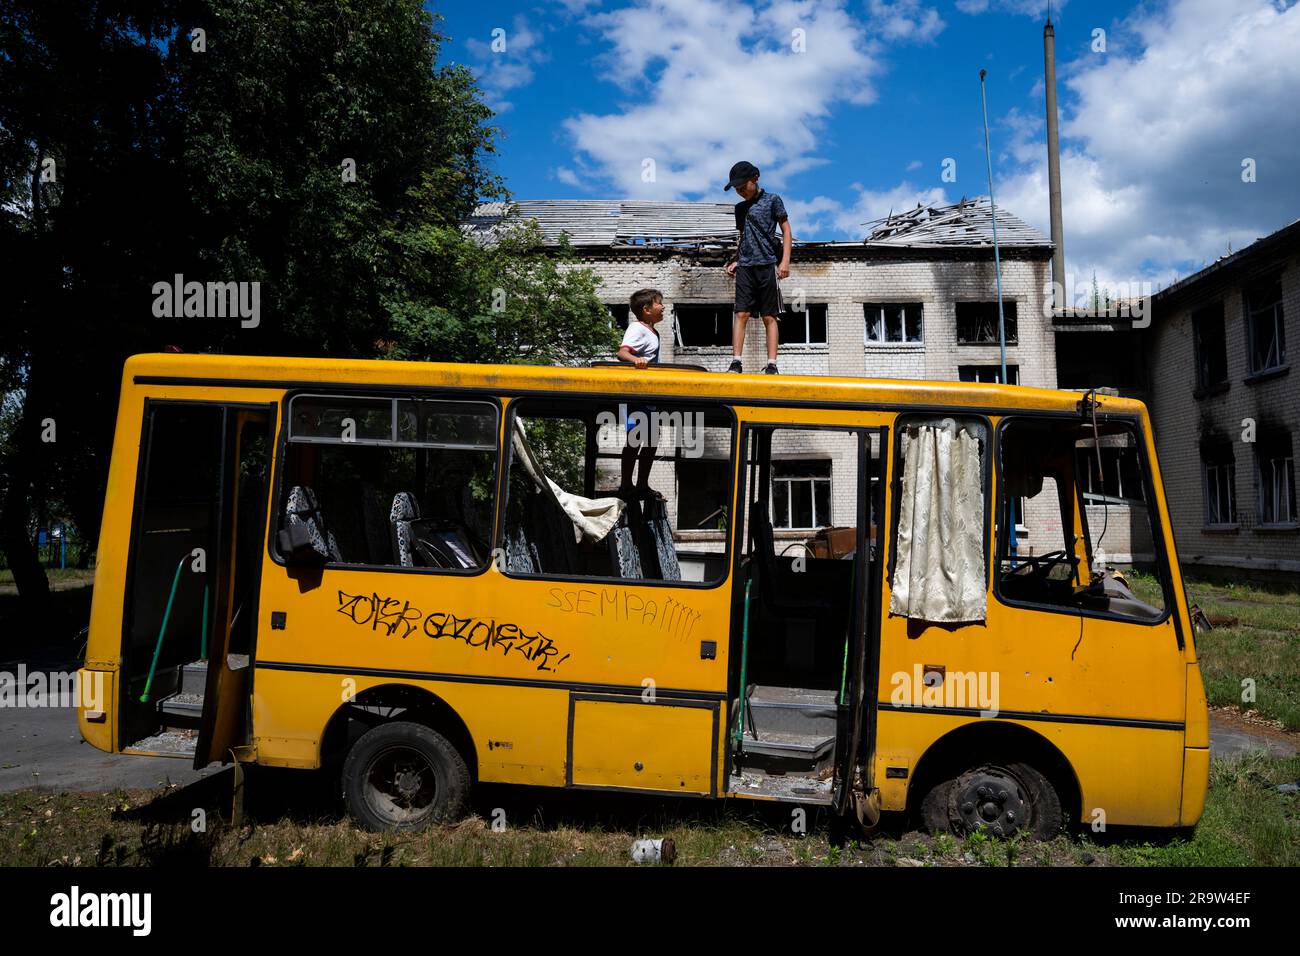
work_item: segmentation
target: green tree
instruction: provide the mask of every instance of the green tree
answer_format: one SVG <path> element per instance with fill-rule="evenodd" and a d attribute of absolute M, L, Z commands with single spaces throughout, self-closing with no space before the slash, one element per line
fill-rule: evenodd
<path fill-rule="evenodd" d="M 572 362 L 613 348 L 612 334 L 590 273 L 538 249 L 539 237 L 526 226 L 507 226 L 497 244 L 476 244 L 457 225 L 480 201 L 509 198 L 489 164 L 497 131 L 467 69 L 437 63 L 441 36 L 418 0 L 0 0 L 0 258 L 8 265 L 6 335 L 0 346 L 0 388 L 13 411 L 0 441 L 0 543 L 24 597 L 40 598 L 48 588 L 30 541 L 35 516 L 53 502 L 73 515 L 84 541 L 97 535 L 123 359 L 132 353 L 174 346 L 187 351 L 515 362 Z M 260 324 L 153 317 L 153 286 L 178 274 L 189 280 L 259 282 Z M 56 421 L 57 442 L 42 441 L 43 422 Z"/>
<path fill-rule="evenodd" d="M 432 361 L 476 361 L 488 363 L 564 364 L 611 355 L 618 345 L 608 313 L 595 294 L 599 279 L 588 269 L 572 268 L 573 255 L 566 238 L 554 254 L 539 254 L 542 237 L 536 222 L 507 215 L 489 242 L 468 242 L 457 227 L 431 226 L 395 237 L 393 242 L 404 250 L 399 275 L 384 295 L 385 308 L 391 318 L 394 340 L 386 353 L 395 358 Z M 417 296 L 410 293 L 421 288 L 438 292 Z"/>

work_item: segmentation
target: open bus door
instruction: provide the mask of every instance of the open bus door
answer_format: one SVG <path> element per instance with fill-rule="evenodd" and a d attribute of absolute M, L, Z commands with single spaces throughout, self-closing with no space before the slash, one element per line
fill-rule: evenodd
<path fill-rule="evenodd" d="M 876 671 L 870 636 L 878 631 L 879 596 L 870 583 L 879 580 L 875 528 L 882 501 L 880 449 L 885 448 L 884 427 L 790 421 L 746 425 L 742 432 L 741 535 L 737 541 L 736 610 L 730 792 L 764 799 L 830 805 L 839 813 L 860 805 L 861 776 L 874 725 L 869 676 Z M 831 482 L 841 482 L 833 496 Z"/>
<path fill-rule="evenodd" d="M 215 761 L 227 762 L 234 747 L 244 744 L 249 730 L 248 714 L 249 680 L 255 631 L 256 611 L 268 494 L 269 449 L 273 446 L 273 410 L 228 406 L 223 409 L 223 427 L 214 612 L 209 621 L 207 673 L 194 765 L 197 770 Z"/>
<path fill-rule="evenodd" d="M 122 674 L 119 704 L 119 749 L 132 753 L 193 759 L 196 768 L 227 757 L 246 730 L 247 689 L 244 685 L 253 646 L 255 610 L 267 498 L 267 475 L 275 406 L 151 398 L 145 402 L 122 635 Z"/>

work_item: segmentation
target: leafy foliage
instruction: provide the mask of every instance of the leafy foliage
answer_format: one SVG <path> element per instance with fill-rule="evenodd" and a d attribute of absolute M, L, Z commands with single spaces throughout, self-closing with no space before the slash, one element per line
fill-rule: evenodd
<path fill-rule="evenodd" d="M 0 542 L 23 593 L 43 592 L 44 578 L 30 551 L 31 530 L 51 512 L 70 513 L 88 540 L 97 535 L 123 359 L 132 353 L 174 347 L 189 351 L 461 361 L 569 363 L 613 349 L 614 337 L 590 272 L 538 249 L 538 233 L 523 224 L 506 227 L 495 245 L 476 244 L 457 225 L 481 201 L 509 198 L 489 162 L 496 147 L 492 116 L 465 67 L 441 65 L 435 18 L 416 0 L 0 0 L 0 259 L 12 265 L 6 289 L 6 335 L 0 345 L 0 393 L 5 400 L 0 449 Z M 178 275 L 189 281 L 259 282 L 260 324 L 244 329 L 237 320 L 154 318 L 154 285 Z M 57 421 L 58 442 L 41 442 L 42 421 Z"/>

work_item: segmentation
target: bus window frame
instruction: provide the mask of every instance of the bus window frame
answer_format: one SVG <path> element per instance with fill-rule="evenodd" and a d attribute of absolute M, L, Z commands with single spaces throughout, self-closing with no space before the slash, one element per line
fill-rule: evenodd
<path fill-rule="evenodd" d="M 503 401 L 496 394 L 479 390 L 399 387 L 376 385 L 333 385 L 329 383 L 318 383 L 286 391 L 280 403 L 281 417 L 276 451 L 270 517 L 267 523 L 267 552 L 273 563 L 288 570 L 290 566 L 278 549 L 276 538 L 281 526 L 283 502 L 288 491 L 284 489 L 292 399 L 301 396 L 327 398 L 336 397 L 352 399 L 379 398 L 397 401 L 404 399 L 430 401 L 447 401 L 461 404 L 479 402 L 492 406 L 496 416 L 496 473 L 494 477 L 493 526 L 492 540 L 494 545 L 500 529 L 496 526 L 502 492 L 503 458 L 501 443 L 501 424 L 503 420 Z M 481 566 L 468 569 L 409 567 L 398 565 L 327 562 L 316 571 L 384 572 L 469 578 L 485 574 L 494 563 L 491 551 Z M 393 447 L 436 448 L 436 445 L 412 443 L 399 444 L 369 440 L 350 442 L 323 440 L 306 440 L 293 443 L 326 445 L 353 444 L 369 447 Z"/>
<path fill-rule="evenodd" d="M 891 482 L 888 491 L 890 495 L 891 523 L 887 563 L 883 569 L 882 583 L 888 583 L 892 592 L 897 558 L 898 525 L 901 515 L 901 501 L 903 474 L 901 447 L 902 436 L 912 419 L 932 420 L 938 416 L 979 421 L 984 427 L 986 444 L 994 442 L 997 430 L 988 414 L 948 408 L 915 412 L 902 412 L 895 417 L 893 425 Z M 996 554 L 996 547 L 991 547 L 993 524 L 993 457 L 986 449 L 981 466 L 981 483 L 984 505 L 982 548 L 985 565 L 985 590 L 987 594 L 993 569 L 992 553 Z M 889 611 L 887 604 L 885 610 L 889 616 L 901 616 Z"/>
<path fill-rule="evenodd" d="M 1154 491 L 1153 473 L 1147 451 L 1141 420 L 1137 415 L 1097 414 L 1097 424 L 1119 424 L 1129 428 L 1134 439 L 1142 474 L 1142 482 L 1156 559 L 1156 575 L 1160 581 L 1164 605 L 1162 614 L 1158 619 L 1150 620 L 1091 609 L 1008 599 L 1001 594 L 999 568 L 993 568 L 993 595 L 1003 607 L 1034 610 L 1157 628 L 1163 626 L 1172 616 L 1180 649 L 1183 644 L 1180 616 L 1175 613 L 1175 604 L 1161 517 Z M 1005 479 L 1002 457 L 1002 431 L 1008 424 L 1018 421 L 1049 421 L 1064 420 L 1087 424 L 1089 420 L 1066 414 L 1019 413 L 1005 416 L 999 420 L 996 431 L 996 462 L 999 503 Z M 1084 528 L 1086 552 L 1090 566 L 1094 554 L 1091 529 L 1088 524 L 1086 505 L 1075 481 L 1074 498 Z M 998 561 L 999 541 L 1003 532 L 999 527 L 994 542 L 994 563 Z"/>
<path fill-rule="evenodd" d="M 512 580 L 523 581 L 551 581 L 567 583 L 620 583 L 627 586 L 641 586 L 683 588 L 694 590 L 713 590 L 732 581 L 734 521 L 729 523 L 722 555 L 725 573 L 715 581 L 698 582 L 681 580 L 667 581 L 660 579 L 605 577 L 545 573 L 529 574 L 510 571 L 503 563 L 499 573 Z M 652 401 L 677 406 L 706 406 L 722 410 L 730 417 L 731 439 L 729 457 L 730 485 L 727 496 L 733 510 L 737 507 L 737 476 L 740 424 L 733 403 L 719 399 L 684 399 L 673 396 L 652 397 L 635 396 L 631 398 L 588 393 L 563 394 L 554 398 L 559 405 Z M 513 441 L 503 441 L 502 466 L 499 471 L 497 505 L 493 553 L 503 553 L 509 470 L 513 463 Z M 529 392 L 512 396 L 506 411 L 503 435 L 512 435 L 520 403 L 529 399 L 546 400 L 545 393 Z"/>

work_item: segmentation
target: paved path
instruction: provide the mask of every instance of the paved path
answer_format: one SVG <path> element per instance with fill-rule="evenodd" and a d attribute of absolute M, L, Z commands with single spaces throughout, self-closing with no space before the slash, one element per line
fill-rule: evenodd
<path fill-rule="evenodd" d="M 196 772 L 188 760 L 105 754 L 81 740 L 74 710 L 63 708 L 20 708 L 0 707 L 0 792 L 33 787 L 96 792 L 124 788 L 150 788 L 170 783 L 185 785 L 221 770 L 218 765 Z M 1297 750 L 1292 738 L 1255 731 L 1242 723 L 1228 721 L 1211 713 L 1211 753 L 1214 759 L 1262 748 L 1279 757 L 1294 755 Z"/>
<path fill-rule="evenodd" d="M 68 708 L 22 708 L 0 707 L 0 792 L 35 787 L 71 791 L 99 792 L 122 788 L 150 788 L 171 783 L 186 785 L 221 768 L 216 766 L 204 771 L 194 771 L 189 760 L 110 754 L 99 751 L 82 740 L 77 723 L 75 710 Z"/>
<path fill-rule="evenodd" d="M 1212 759 L 1238 755 L 1263 748 L 1272 756 L 1282 758 L 1296 756 L 1300 750 L 1295 742 L 1295 736 L 1279 732 L 1263 732 L 1250 726 L 1243 721 L 1229 721 L 1211 712 L 1210 719 L 1210 743 Z"/>

